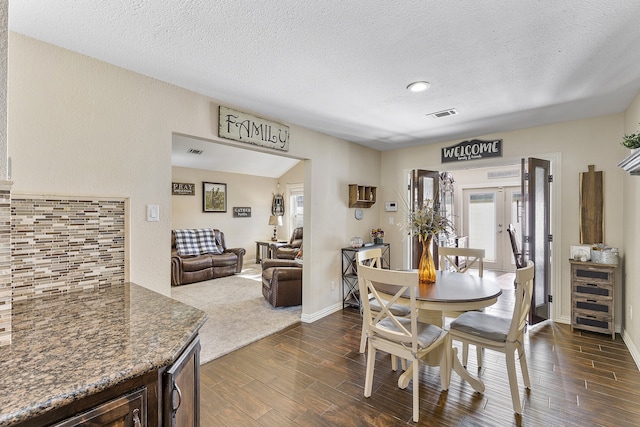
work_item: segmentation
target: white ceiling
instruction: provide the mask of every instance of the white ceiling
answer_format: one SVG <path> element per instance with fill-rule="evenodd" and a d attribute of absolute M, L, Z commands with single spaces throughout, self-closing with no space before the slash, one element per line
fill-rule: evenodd
<path fill-rule="evenodd" d="M 622 112 L 640 90 L 640 2 L 636 0 L 440 1 L 414 0 L 218 0 L 167 1 L 163 0 L 64 0 L 9 0 L 9 29 L 206 95 L 226 104 L 289 124 L 295 124 L 381 150 L 470 137 L 562 121 Z M 416 95 L 406 90 L 408 83 L 426 79 L 432 85 L 430 90 Z M 435 119 L 426 114 L 455 107 L 458 115 Z"/>

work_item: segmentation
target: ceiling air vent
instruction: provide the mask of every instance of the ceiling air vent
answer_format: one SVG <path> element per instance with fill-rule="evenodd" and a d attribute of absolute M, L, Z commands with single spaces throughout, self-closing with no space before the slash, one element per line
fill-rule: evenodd
<path fill-rule="evenodd" d="M 196 149 L 190 148 L 192 149 L 188 149 L 187 153 L 192 154 L 201 155 L 203 152 L 203 150 Z"/>
<path fill-rule="evenodd" d="M 458 114 L 457 110 L 453 109 L 449 109 L 436 112 L 428 114 L 426 115 L 436 118 L 440 118 Z"/>

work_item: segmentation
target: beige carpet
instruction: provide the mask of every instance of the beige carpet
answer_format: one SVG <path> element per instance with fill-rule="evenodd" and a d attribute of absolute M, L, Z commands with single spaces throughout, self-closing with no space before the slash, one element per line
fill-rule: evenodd
<path fill-rule="evenodd" d="M 237 275 L 172 288 L 172 297 L 180 301 L 205 311 L 208 315 L 208 320 L 200 330 L 201 340 L 201 364 L 205 363 L 283 329 L 300 321 L 301 313 L 301 306 L 274 309 L 264 298 L 261 291 L 261 269 L 257 268 L 247 268 Z"/>

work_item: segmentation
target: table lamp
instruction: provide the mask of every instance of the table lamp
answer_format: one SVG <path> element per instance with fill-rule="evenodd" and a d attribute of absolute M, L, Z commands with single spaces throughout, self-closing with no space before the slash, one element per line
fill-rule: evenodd
<path fill-rule="evenodd" d="M 277 241 L 277 227 L 283 225 L 282 216 L 278 216 L 272 215 L 269 219 L 269 225 L 274 225 L 272 241 Z"/>

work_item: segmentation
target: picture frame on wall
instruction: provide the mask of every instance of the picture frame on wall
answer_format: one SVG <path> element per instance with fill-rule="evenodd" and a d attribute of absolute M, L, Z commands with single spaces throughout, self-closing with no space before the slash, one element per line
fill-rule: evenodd
<path fill-rule="evenodd" d="M 227 185 L 224 183 L 219 183 L 203 182 L 203 212 L 227 212 Z"/>

